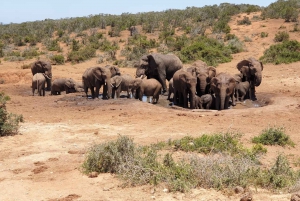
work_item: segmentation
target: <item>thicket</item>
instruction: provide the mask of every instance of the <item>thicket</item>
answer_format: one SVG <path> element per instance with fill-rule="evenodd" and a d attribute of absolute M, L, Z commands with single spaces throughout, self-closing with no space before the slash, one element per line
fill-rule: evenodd
<path fill-rule="evenodd" d="M 171 191 L 178 191 L 185 192 L 195 187 L 222 189 L 238 186 L 248 187 L 252 186 L 266 188 L 273 190 L 278 189 L 286 189 L 295 185 L 299 177 L 299 173 L 290 168 L 288 159 L 283 155 L 278 155 L 273 165 L 269 168 L 261 167 L 259 159 L 267 150 L 260 144 L 256 144 L 250 149 L 244 147 L 240 140 L 242 134 L 236 133 L 218 133 L 194 138 L 188 136 L 181 139 L 175 140 L 170 139 L 166 142 L 160 142 L 146 146 L 140 146 L 134 143 L 132 138 L 124 136 L 119 136 L 117 140 L 104 143 L 92 146 L 87 153 L 81 171 L 86 174 L 93 172 L 103 173 L 107 172 L 115 174 L 124 181 L 123 186 L 133 186 L 149 184 L 154 185 L 164 184 Z M 183 159 L 174 158 L 172 154 L 179 150 L 186 152 Z"/>
<path fill-rule="evenodd" d="M 2 51 L 8 49 L 8 45 L 23 46 L 34 46 L 38 43 L 43 43 L 49 51 L 63 52 L 59 44 L 64 43 L 71 48 L 67 56 L 67 61 L 76 62 L 81 62 L 93 55 L 91 47 L 95 50 L 100 50 L 113 56 L 118 48 L 117 41 L 112 44 L 105 38 L 103 33 L 99 33 L 99 29 L 104 29 L 108 26 L 111 26 L 111 30 L 106 37 L 114 37 L 119 36 L 120 31 L 128 30 L 133 26 L 141 25 L 143 33 L 153 33 L 155 30 L 160 32 L 159 41 L 150 40 L 141 34 L 135 34 L 129 39 L 128 44 L 123 52 L 125 57 L 129 61 L 138 60 L 142 53 L 149 52 L 151 48 L 158 48 L 160 52 L 165 53 L 179 51 L 183 45 L 189 44 L 182 38 L 174 37 L 175 29 L 179 28 L 183 30 L 192 37 L 203 36 L 207 28 L 211 29 L 213 33 L 219 34 L 231 32 L 228 23 L 231 16 L 243 12 L 251 13 L 262 9 L 258 6 L 246 4 L 235 5 L 235 4 L 224 3 L 219 5 L 207 6 L 199 8 L 195 7 L 189 7 L 184 10 L 171 9 L 160 12 L 149 12 L 133 14 L 125 13 L 118 15 L 101 14 L 92 16 L 54 20 L 50 19 L 46 19 L 41 21 L 27 22 L 19 24 L 0 24 L 0 39 L 2 46 L 0 46 L 0 56 L 8 57 L 7 51 Z M 20 56 L 11 57 L 7 60 L 23 60 L 28 58 Z M 75 37 L 70 37 L 71 33 L 75 33 Z M 159 47 L 159 43 L 164 44 Z M 121 63 L 119 60 L 115 63 Z M 38 51 L 38 54 L 43 53 Z"/>
<path fill-rule="evenodd" d="M 298 18 L 300 5 L 299 2 L 299 0 L 277 0 L 276 2 L 272 3 L 262 11 L 262 16 L 263 18 L 280 19 L 278 18 L 283 19 L 287 22 L 292 21 L 292 22 L 296 22 Z"/>
<path fill-rule="evenodd" d="M 13 135 L 17 133 L 18 131 L 19 126 L 19 122 L 23 122 L 23 116 L 21 115 L 17 115 L 12 113 L 8 113 L 6 107 L 6 102 L 10 100 L 10 97 L 4 94 L 4 92 L 0 92 L 0 136 Z"/>
<path fill-rule="evenodd" d="M 296 40 L 289 40 L 278 44 L 272 45 L 269 48 L 264 51 L 264 55 L 261 57 L 260 58 L 261 61 L 265 63 L 275 63 L 273 64 L 290 63 L 300 61 L 300 43 Z"/>

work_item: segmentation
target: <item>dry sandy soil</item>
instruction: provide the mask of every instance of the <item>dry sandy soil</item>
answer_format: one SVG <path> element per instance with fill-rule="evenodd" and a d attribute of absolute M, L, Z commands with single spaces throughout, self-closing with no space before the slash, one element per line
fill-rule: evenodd
<path fill-rule="evenodd" d="M 218 132 L 239 131 L 243 133 L 242 140 L 246 146 L 251 146 L 251 138 L 258 135 L 261 131 L 269 126 L 284 126 L 287 133 L 297 145 L 293 148 L 274 146 L 267 146 L 268 152 L 262 159 L 264 165 L 269 166 L 280 152 L 288 155 L 291 161 L 299 161 L 300 139 L 300 62 L 284 65 L 265 64 L 263 71 L 263 82 L 257 89 L 258 100 L 266 105 L 262 107 L 254 108 L 232 109 L 220 111 L 202 111 L 178 110 L 167 107 L 163 107 L 136 100 L 122 98 L 118 100 L 93 100 L 82 97 L 83 93 L 54 96 L 50 96 L 48 91 L 45 97 L 33 96 L 30 88 L 32 75 L 29 69 L 21 69 L 22 63 L 2 62 L 0 69 L 0 77 L 6 82 L 0 85 L 0 91 L 3 91 L 12 98 L 7 104 L 8 112 L 24 115 L 25 122 L 21 124 L 18 135 L 0 138 L 0 200 L 8 201 L 13 200 L 58 200 L 62 201 L 71 200 L 219 200 L 239 200 L 241 195 L 229 195 L 209 189 L 194 189 L 188 194 L 163 192 L 164 186 L 156 187 L 155 192 L 151 186 L 124 188 L 120 186 L 121 182 L 112 174 L 101 174 L 95 178 L 90 178 L 78 171 L 85 157 L 84 152 L 92 145 L 116 139 L 120 135 L 126 135 L 132 137 L 136 143 L 146 144 L 181 138 L 187 135 L 196 136 Z M 286 30 L 292 29 L 292 23 L 283 23 L 283 20 L 272 20 L 252 22 L 251 26 L 236 26 L 236 20 L 243 17 L 238 15 L 231 23 L 232 32 L 243 40 L 246 35 L 253 41 L 245 43 L 248 51 L 234 55 L 234 59 L 230 63 L 222 64 L 217 67 L 218 72 L 224 72 L 237 73 L 236 65 L 240 60 L 252 56 L 258 59 L 267 47 L 273 43 L 274 35 L 284 26 Z M 60 77 L 72 77 L 79 81 L 84 70 L 89 67 L 96 66 L 96 58 L 84 63 L 73 65 L 69 64 L 52 66 L 54 79 Z M 252 189 L 254 200 L 290 200 L 291 193 L 274 193 L 259 189 Z M 121 68 L 121 72 L 134 75 L 135 68 Z M 262 31 L 269 32 L 268 38 L 259 38 Z M 299 38 L 299 33 L 289 33 L 292 39 Z M 23 62 L 29 64 L 34 60 Z"/>

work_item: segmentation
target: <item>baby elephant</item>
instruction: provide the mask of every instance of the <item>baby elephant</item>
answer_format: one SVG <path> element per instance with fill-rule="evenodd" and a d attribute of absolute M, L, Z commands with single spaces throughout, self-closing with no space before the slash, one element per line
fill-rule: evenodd
<path fill-rule="evenodd" d="M 127 98 L 130 98 L 132 92 L 129 89 L 129 85 L 133 82 L 133 78 L 132 76 L 128 74 L 123 74 L 125 75 L 117 75 L 111 78 L 112 92 L 112 96 L 110 97 L 114 98 L 116 93 L 116 98 L 120 98 L 120 95 L 121 91 L 126 91 L 127 93 Z"/>
<path fill-rule="evenodd" d="M 248 92 L 250 87 L 250 83 L 247 81 L 243 81 L 245 82 L 236 82 L 235 93 L 236 102 L 237 101 L 244 101 L 244 98 L 245 96 Z"/>
<path fill-rule="evenodd" d="M 143 94 L 144 95 L 148 97 L 148 96 L 152 96 L 152 103 L 155 104 L 158 102 L 160 93 L 161 93 L 162 87 L 162 86 L 158 80 L 151 78 L 152 79 L 147 79 L 135 78 L 130 86 L 131 91 L 135 91 L 136 97 L 137 98 L 141 101 L 142 101 Z"/>
<path fill-rule="evenodd" d="M 211 94 L 205 94 L 200 97 L 198 96 L 195 96 L 195 108 L 198 109 L 211 109 L 211 107 L 213 99 Z"/>
<path fill-rule="evenodd" d="M 39 95 L 41 96 L 45 96 L 45 85 L 46 79 L 43 73 L 35 73 L 37 74 L 33 75 L 32 82 L 32 92 L 34 97 L 34 92 L 36 88 L 37 90 Z"/>
<path fill-rule="evenodd" d="M 71 78 L 58 78 L 53 81 L 51 88 L 51 95 L 61 95 L 62 90 L 63 91 L 66 91 L 66 94 L 71 93 L 77 92 L 82 90 L 78 89 L 80 88 L 80 85 Z"/>

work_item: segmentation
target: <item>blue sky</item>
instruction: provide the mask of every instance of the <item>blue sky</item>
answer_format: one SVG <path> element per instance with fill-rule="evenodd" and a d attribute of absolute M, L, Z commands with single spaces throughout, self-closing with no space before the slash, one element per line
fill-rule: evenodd
<path fill-rule="evenodd" d="M 277 0 L 243 0 L 239 1 L 235 0 L 212 0 L 208 1 L 198 0 L 151 0 L 147 1 L 137 0 L 105 0 L 107 1 L 99 0 L 34 0 L 1 0 L 0 9 L 0 23 L 6 24 L 40 20 L 49 19 L 57 19 L 73 17 L 80 17 L 99 14 L 101 13 L 108 14 L 115 14 L 130 13 L 134 14 L 138 12 L 161 11 L 169 9 L 184 9 L 187 7 L 202 7 L 206 5 L 211 5 L 223 3 L 242 4 L 250 4 L 262 6 L 267 6 Z"/>

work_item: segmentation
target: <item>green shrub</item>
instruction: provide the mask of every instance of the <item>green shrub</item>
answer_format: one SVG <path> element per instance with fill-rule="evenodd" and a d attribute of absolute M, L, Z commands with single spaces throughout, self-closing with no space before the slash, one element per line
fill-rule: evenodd
<path fill-rule="evenodd" d="M 69 52 L 67 56 L 67 60 L 72 62 L 73 63 L 77 63 L 85 61 L 91 58 L 96 56 L 96 50 L 93 48 L 89 46 L 84 46 L 86 47 L 83 47 L 77 51 L 73 51 Z"/>
<path fill-rule="evenodd" d="M 59 45 L 57 40 L 49 40 L 46 42 L 46 46 L 47 50 L 52 51 L 56 51 L 61 52 L 62 50 L 60 46 Z"/>
<path fill-rule="evenodd" d="M 35 57 L 39 56 L 39 54 L 37 50 L 35 49 L 37 48 L 26 48 L 22 53 L 22 54 L 21 56 L 27 59 L 31 59 Z"/>
<path fill-rule="evenodd" d="M 250 17 L 244 16 L 245 17 L 241 20 L 238 20 L 237 23 L 239 25 L 250 25 L 251 23 L 250 19 L 248 18 Z"/>
<path fill-rule="evenodd" d="M 205 62 L 209 65 L 214 66 L 218 65 L 219 63 L 223 63 L 231 61 L 232 57 L 231 54 L 232 52 L 229 47 L 227 47 L 222 43 L 215 39 L 204 37 L 196 37 L 188 44 L 184 47 L 183 46 L 178 56 L 182 61 L 182 62 L 186 63 L 197 60 L 201 60 Z"/>
<path fill-rule="evenodd" d="M 50 57 L 50 60 L 55 63 L 58 64 L 64 64 L 65 62 L 64 56 L 60 54 L 56 54 L 58 55 L 54 55 Z"/>
<path fill-rule="evenodd" d="M 283 31 L 284 32 L 279 32 L 276 34 L 275 35 L 274 41 L 277 42 L 281 42 L 289 40 L 289 34 L 287 32 Z"/>
<path fill-rule="evenodd" d="M 286 41 L 282 43 L 278 44 L 272 45 L 267 49 L 264 51 L 264 55 L 261 57 L 260 58 L 261 61 L 265 63 L 272 63 L 277 64 L 286 63 L 290 63 L 300 61 L 300 44 L 299 42 L 295 40 L 290 40 L 292 41 Z"/>
<path fill-rule="evenodd" d="M 227 48 L 228 46 L 233 54 L 238 53 L 244 51 L 244 46 L 243 42 L 239 41 L 239 39 L 237 38 L 236 38 L 229 40 L 227 43 Z"/>
<path fill-rule="evenodd" d="M 276 2 L 272 3 L 267 7 L 263 10 L 262 15 L 263 18 L 268 18 L 279 19 L 277 18 L 285 19 L 286 22 L 293 21 L 293 22 L 297 21 L 299 13 L 299 6 L 300 8 L 299 1 L 297 0 L 277 0 Z"/>
<path fill-rule="evenodd" d="M 289 136 L 284 133 L 285 129 L 282 127 L 269 127 L 271 128 L 264 129 L 260 135 L 256 137 L 255 136 L 252 140 L 253 143 L 260 143 L 266 145 L 276 145 L 285 146 L 287 145 L 292 146 L 296 145 L 292 141 Z"/>
<path fill-rule="evenodd" d="M 23 116 L 10 113 L 7 112 L 6 107 L 6 103 L 9 99 L 10 100 L 9 96 L 5 95 L 4 92 L 0 92 L 0 136 L 11 135 L 17 134 L 19 126 L 19 122 L 23 122 Z"/>
<path fill-rule="evenodd" d="M 260 37 L 261 35 L 261 39 L 262 38 L 268 37 L 268 33 L 266 32 L 261 32 Z"/>

